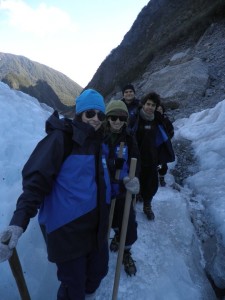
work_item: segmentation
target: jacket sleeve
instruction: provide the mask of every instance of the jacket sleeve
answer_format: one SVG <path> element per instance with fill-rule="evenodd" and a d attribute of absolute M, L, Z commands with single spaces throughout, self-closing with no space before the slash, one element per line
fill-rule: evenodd
<path fill-rule="evenodd" d="M 157 123 L 161 124 L 163 126 L 166 133 L 170 139 L 174 136 L 174 127 L 172 123 L 166 114 L 163 114 L 163 115 L 157 111 L 156 110 L 155 115 Z"/>
<path fill-rule="evenodd" d="M 164 118 L 163 124 L 170 139 L 172 139 L 172 138 L 174 135 L 174 127 L 172 123 L 166 115 Z"/>
<path fill-rule="evenodd" d="M 64 146 L 63 131 L 55 130 L 39 142 L 33 152 L 29 158 L 22 171 L 23 183 L 23 192 L 18 199 L 15 211 L 11 220 L 10 225 L 16 225 L 22 227 L 25 231 L 29 223 L 30 219 L 34 217 L 37 213 L 43 200 L 45 195 L 49 194 L 53 186 L 54 180 L 58 173 L 63 162 L 64 156 Z"/>

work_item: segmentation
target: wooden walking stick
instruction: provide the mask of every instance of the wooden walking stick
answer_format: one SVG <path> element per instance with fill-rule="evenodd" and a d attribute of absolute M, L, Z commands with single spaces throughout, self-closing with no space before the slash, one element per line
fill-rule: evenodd
<path fill-rule="evenodd" d="M 116 269 L 115 273 L 113 291 L 112 300 L 117 300 L 118 289 L 119 285 L 121 267 L 122 263 L 123 255 L 124 250 L 128 224 L 130 208 L 132 200 L 132 196 L 131 192 L 127 191 L 126 194 L 125 203 L 122 226 L 120 238 L 119 249 L 118 253 Z M 131 158 L 131 162 L 130 166 L 129 177 L 132 178 L 135 176 L 136 167 L 137 159 L 135 158 Z"/>
<path fill-rule="evenodd" d="M 12 256 L 8 259 L 10 267 L 14 277 L 20 294 L 21 300 L 31 300 L 27 286 L 25 280 L 22 269 L 21 265 L 17 252 L 16 248 L 14 248 L 12 254 Z M 9 239 L 8 241 L 4 242 L 5 246 L 6 245 L 9 243 Z"/>
<path fill-rule="evenodd" d="M 108 236 L 108 240 L 110 236 L 110 234 L 113 218 L 114 212 L 116 200 L 116 198 L 115 198 L 113 199 L 112 199 L 110 208 L 109 219 Z M 123 154 L 124 142 L 122 142 L 121 141 L 119 150 L 118 154 L 118 158 L 122 158 L 123 156 Z M 116 170 L 115 179 L 117 179 L 118 181 L 120 174 L 120 169 L 118 169 Z"/>
<path fill-rule="evenodd" d="M 16 281 L 17 286 L 20 294 L 21 300 L 31 300 L 27 286 L 25 280 L 22 269 L 21 265 L 17 252 L 16 248 L 13 249 L 13 253 L 12 255 L 9 259 L 10 268 L 11 268 L 13 274 Z"/>

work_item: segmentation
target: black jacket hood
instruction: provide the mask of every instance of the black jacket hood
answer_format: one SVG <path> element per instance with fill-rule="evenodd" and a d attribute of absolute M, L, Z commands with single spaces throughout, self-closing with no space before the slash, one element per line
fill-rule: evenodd
<path fill-rule="evenodd" d="M 50 116 L 46 122 L 45 129 L 46 133 L 48 134 L 55 130 L 60 130 L 66 133 L 68 133 L 72 135 L 72 140 L 76 142 L 81 145 L 83 144 L 88 137 L 91 137 L 97 140 L 99 139 L 103 140 L 103 134 L 102 129 L 99 129 L 96 133 L 92 126 L 83 122 L 78 122 L 80 121 L 73 120 L 66 118 L 59 118 L 59 115 L 57 111 L 53 111 L 55 112 Z"/>
<path fill-rule="evenodd" d="M 72 128 L 72 120 L 67 118 L 64 118 L 60 119 L 57 111 L 53 111 L 55 112 L 50 116 L 46 122 L 45 129 L 46 133 L 48 134 L 54 130 L 56 129 L 61 130 L 65 132 L 72 133 L 73 129 Z"/>

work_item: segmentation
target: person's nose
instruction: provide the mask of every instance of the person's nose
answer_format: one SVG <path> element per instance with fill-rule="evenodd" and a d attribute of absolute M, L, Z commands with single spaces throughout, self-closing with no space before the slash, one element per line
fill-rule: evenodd
<path fill-rule="evenodd" d="M 98 121 L 99 121 L 98 115 L 96 113 L 95 116 L 94 115 L 93 120 Z"/>

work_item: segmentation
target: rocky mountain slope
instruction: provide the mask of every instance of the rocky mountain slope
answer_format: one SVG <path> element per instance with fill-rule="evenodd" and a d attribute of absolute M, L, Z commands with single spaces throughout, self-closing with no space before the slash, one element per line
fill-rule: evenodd
<path fill-rule="evenodd" d="M 0 52 L 0 80 L 9 85 L 11 88 L 19 90 L 36 98 L 40 101 L 56 109 L 61 113 L 68 116 L 72 116 L 74 109 L 74 100 L 80 93 L 82 89 L 80 86 L 65 75 L 51 68 L 39 63 L 32 61 L 25 57 L 11 54 L 3 53 Z"/>
<path fill-rule="evenodd" d="M 218 32 L 220 27 L 224 27 L 223 21 L 225 17 L 225 2 L 220 0 L 210 1 L 212 0 L 183 0 L 179 1 L 173 0 L 152 0 L 141 11 L 130 30 L 125 36 L 121 44 L 110 53 L 102 63 L 88 85 L 102 92 L 107 99 L 121 97 L 120 91 L 122 86 L 128 82 L 134 83 L 137 90 L 137 97 L 141 97 L 151 89 L 157 90 L 165 101 L 175 101 L 175 107 L 185 107 L 189 102 L 189 98 L 198 98 L 197 104 L 203 107 L 202 103 L 202 96 L 210 97 L 216 95 L 212 90 L 213 85 L 217 84 L 217 80 L 221 81 L 215 73 L 219 71 L 223 62 L 223 54 L 221 50 L 224 39 L 222 35 Z M 220 47 L 216 61 L 213 61 L 212 51 L 216 51 L 215 41 Z M 208 42 L 207 39 L 212 36 L 213 42 Z M 217 66 L 215 70 L 210 66 L 214 64 Z M 170 91 L 177 87 L 176 91 L 172 92 Z M 182 90 L 186 87 L 186 91 Z"/>

